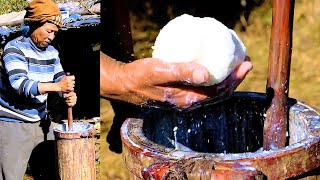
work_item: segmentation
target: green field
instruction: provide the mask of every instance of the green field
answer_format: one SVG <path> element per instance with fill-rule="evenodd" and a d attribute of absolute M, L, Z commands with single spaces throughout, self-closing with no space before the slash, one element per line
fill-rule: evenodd
<path fill-rule="evenodd" d="M 293 40 L 289 95 L 289 96 L 303 101 L 316 108 L 320 108 L 319 94 L 320 90 L 320 71 L 318 71 L 320 59 L 320 1 L 316 0 L 307 0 L 309 1 L 296 0 L 295 9 L 293 33 Z M 265 92 L 267 80 L 268 56 L 272 16 L 272 10 L 268 1 L 264 5 L 254 10 L 251 15 L 247 24 L 247 28 L 245 32 L 239 31 L 239 24 L 235 29 L 247 48 L 248 54 L 251 58 L 254 67 L 242 84 L 238 87 L 237 91 Z M 101 146 L 101 179 L 106 180 L 123 180 L 130 179 L 129 176 L 130 175 L 123 164 L 121 155 L 109 151 L 107 144 L 104 140 L 111 125 L 112 113 L 112 109 L 108 107 L 108 103 L 102 100 L 101 103 L 101 117 L 102 121 L 101 128 L 102 139 Z M 139 57 L 151 56 L 151 47 L 158 32 L 157 28 L 152 22 L 143 20 L 132 17 L 134 26 L 132 29 L 135 42 L 135 55 Z"/>

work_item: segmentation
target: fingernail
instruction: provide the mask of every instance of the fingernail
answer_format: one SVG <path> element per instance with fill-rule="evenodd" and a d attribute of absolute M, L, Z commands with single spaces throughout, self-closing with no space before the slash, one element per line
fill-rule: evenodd
<path fill-rule="evenodd" d="M 200 68 L 201 69 L 197 69 L 193 71 L 193 76 L 192 74 L 193 81 L 194 83 L 199 84 L 206 82 L 208 78 L 208 74 L 207 73 L 204 69 Z"/>
<path fill-rule="evenodd" d="M 249 71 L 253 69 L 253 64 L 251 62 L 249 68 L 248 66 L 249 70 Z"/>
<path fill-rule="evenodd" d="M 251 64 L 250 62 L 247 66 L 245 73 L 246 72 L 245 74 L 249 73 L 253 68 L 252 62 Z"/>

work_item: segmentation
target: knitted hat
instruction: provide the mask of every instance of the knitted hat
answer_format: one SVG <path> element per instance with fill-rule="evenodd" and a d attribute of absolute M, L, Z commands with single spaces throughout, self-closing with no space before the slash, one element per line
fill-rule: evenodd
<path fill-rule="evenodd" d="M 60 28 L 62 27 L 62 16 L 60 11 L 56 3 L 51 0 L 32 0 L 25 9 L 26 11 L 25 18 L 24 16 L 24 21 L 26 25 L 38 24 L 42 24 L 46 22 L 48 22 L 52 23 L 56 25 Z"/>

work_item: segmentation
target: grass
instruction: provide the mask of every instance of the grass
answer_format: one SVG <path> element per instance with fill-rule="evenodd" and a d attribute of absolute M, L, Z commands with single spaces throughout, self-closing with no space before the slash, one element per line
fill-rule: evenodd
<path fill-rule="evenodd" d="M 20 11 L 24 9 L 25 6 L 26 8 L 27 2 L 26 0 L 0 0 L 0 14 L 5 14 L 7 13 Z"/>
<path fill-rule="evenodd" d="M 293 40 L 289 90 L 289 96 L 300 100 L 306 102 L 310 105 L 316 107 L 320 107 L 320 102 L 317 97 L 320 91 L 320 74 L 317 70 L 318 62 L 320 58 L 320 38 L 319 33 L 314 33 L 320 31 L 320 7 L 319 9 L 320 2 L 315 0 L 311 0 L 309 1 L 296 1 L 295 9 L 293 33 Z M 269 45 L 271 26 L 271 9 L 260 8 L 253 13 L 249 22 L 250 25 L 246 32 L 239 32 L 239 35 L 246 45 L 248 50 L 248 55 L 250 55 L 254 66 L 253 70 L 239 87 L 238 90 L 247 90 L 252 91 L 265 92 L 265 88 L 267 76 L 267 69 Z M 264 20 L 260 21 L 261 14 L 269 14 L 269 18 L 263 17 L 270 20 L 268 21 Z"/>
<path fill-rule="evenodd" d="M 320 22 L 320 1 L 316 0 L 303 1 L 301 0 L 296 0 L 295 9 L 293 33 L 293 40 L 290 79 L 289 96 L 305 102 L 313 107 L 320 108 L 319 94 L 320 90 L 320 73 L 319 69 L 320 51 Z M 239 23 L 235 28 L 235 30 L 243 41 L 247 48 L 247 53 L 251 58 L 254 67 L 236 91 L 265 92 L 267 80 L 268 60 L 269 46 L 272 18 L 272 10 L 269 2 L 266 2 L 264 5 L 254 10 L 249 19 L 247 29 L 243 32 L 239 31 Z M 151 56 L 151 47 L 160 28 L 151 22 L 133 17 L 132 28 L 133 38 L 135 42 L 134 47 L 135 55 L 139 58 Z M 101 173 L 101 179 L 121 179 L 125 180 L 130 179 L 129 174 L 123 164 L 122 157 L 117 154 L 110 152 L 105 141 L 101 142 L 101 162 L 102 166 Z M 101 140 L 104 141 L 107 133 L 111 125 L 112 117 L 112 109 L 105 101 L 101 105 L 101 115 L 102 121 L 101 132 L 102 136 Z M 111 113 L 108 118 L 102 118 L 106 112 Z"/>
<path fill-rule="evenodd" d="M 110 129 L 114 115 L 114 113 L 110 104 L 109 101 L 105 100 L 106 99 L 101 99 L 100 102 L 101 109 L 100 113 L 101 123 L 101 144 L 100 148 L 101 152 L 102 152 L 100 157 L 101 167 L 101 179 L 104 180 L 126 180 L 130 179 L 130 174 L 125 167 L 125 166 L 122 159 L 122 155 L 113 152 L 108 149 L 108 143 L 106 143 L 106 136 Z"/>
<path fill-rule="evenodd" d="M 23 10 L 27 5 L 27 0 L 0 0 L 0 15 L 12 12 L 17 12 Z M 55 2 L 59 3 L 68 2 L 66 1 L 70 2 L 70 0 L 52 0 Z M 79 1 L 83 1 L 81 0 L 71 0 L 76 2 Z"/>

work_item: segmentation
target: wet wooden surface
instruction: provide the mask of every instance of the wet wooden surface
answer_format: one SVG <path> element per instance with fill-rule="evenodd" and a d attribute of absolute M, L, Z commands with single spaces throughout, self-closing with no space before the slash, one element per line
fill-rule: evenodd
<path fill-rule="evenodd" d="M 57 140 L 57 156 L 58 162 L 59 176 L 61 180 L 96 180 L 95 155 L 95 138 L 82 138 L 78 139 L 61 139 Z"/>
<path fill-rule="evenodd" d="M 271 102 L 266 114 L 266 118 L 264 126 L 264 137 L 263 146 L 265 150 L 284 148 L 286 144 L 286 130 L 287 124 L 286 124 L 288 117 L 287 103 L 289 87 L 289 82 L 292 46 L 292 33 L 294 5 L 294 0 L 273 0 L 273 9 L 271 38 L 270 42 L 268 75 L 267 84 L 267 94 Z"/>
<path fill-rule="evenodd" d="M 124 150 L 123 154 L 125 162 L 129 171 L 138 178 L 148 177 L 156 179 L 166 179 L 166 177 L 185 179 L 192 177 L 211 178 L 221 176 L 224 172 L 226 177 L 250 179 L 255 178 L 267 178 L 272 180 L 289 178 L 294 179 L 303 179 L 301 178 L 314 179 L 320 175 L 319 169 L 320 159 L 319 153 L 320 145 L 320 141 L 319 137 L 320 131 L 320 114 L 305 104 L 290 98 L 290 108 L 289 124 L 292 124 L 289 131 L 294 133 L 289 135 L 292 139 L 291 144 L 284 148 L 276 150 L 264 151 L 262 148 L 256 151 L 241 153 L 205 153 L 197 151 L 183 151 L 157 143 L 149 137 L 159 136 L 166 140 L 165 133 L 154 131 L 150 132 L 152 136 L 146 137 L 146 131 L 142 130 L 146 123 L 142 122 L 148 120 L 153 122 L 154 127 L 159 127 L 159 121 L 165 120 L 169 117 L 167 113 L 157 113 L 156 109 L 154 113 L 158 114 L 158 119 L 127 119 L 121 129 Z M 245 100 L 252 99 L 260 99 L 266 96 L 261 94 L 254 96 L 249 94 L 250 96 L 243 96 Z M 238 104 L 246 104 L 243 111 L 247 107 L 248 114 L 254 114 L 254 112 L 249 112 L 251 106 L 241 100 Z M 174 126 L 167 123 L 166 129 L 171 132 Z M 235 108 L 231 108 L 231 112 L 226 114 L 236 112 L 239 114 L 239 109 Z M 228 116 L 232 118 L 240 120 L 241 116 Z M 222 120 L 218 113 L 215 121 Z M 174 121 L 178 119 L 178 115 L 172 115 Z M 235 101 L 230 100 L 233 105 L 237 107 Z M 253 102 L 251 104 L 262 105 L 262 103 Z M 295 137 L 298 133 L 302 137 Z M 251 116 L 246 116 L 247 121 Z M 231 122 L 236 124 L 236 121 Z M 229 119 L 226 121 L 233 121 Z M 230 110 L 230 107 L 226 108 Z M 261 129 L 260 133 L 263 133 Z"/>
<path fill-rule="evenodd" d="M 99 163 L 99 146 L 97 150 L 97 146 L 101 144 L 96 142 L 99 141 L 100 129 L 99 122 L 100 124 L 99 118 L 95 118 L 86 122 L 85 120 L 75 123 L 78 127 L 80 125 L 77 123 L 81 123 L 88 124 L 89 128 L 79 132 L 65 131 L 58 131 L 56 128 L 54 132 L 56 141 L 56 159 L 58 167 L 58 171 L 57 173 L 60 179 L 61 180 L 94 180 L 98 179 L 97 174 L 97 160 Z"/>

